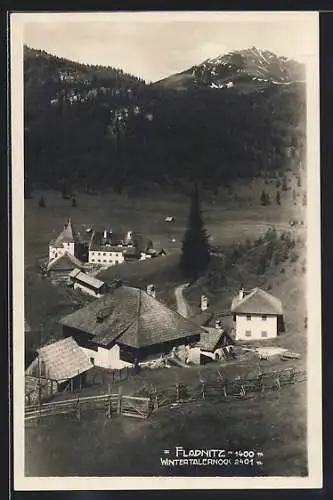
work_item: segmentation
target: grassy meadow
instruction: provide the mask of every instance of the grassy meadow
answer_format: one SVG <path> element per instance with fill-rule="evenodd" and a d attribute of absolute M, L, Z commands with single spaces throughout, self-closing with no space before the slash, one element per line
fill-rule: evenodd
<path fill-rule="evenodd" d="M 306 412 L 303 411 L 306 385 L 301 383 L 283 388 L 280 392 L 272 392 L 247 401 L 234 401 L 226 403 L 217 403 L 206 400 L 168 408 L 161 409 L 148 420 L 139 420 L 131 418 L 115 418 L 106 423 L 103 413 L 87 412 L 80 421 L 69 415 L 46 418 L 36 427 L 27 427 L 25 437 L 27 450 L 25 460 L 27 476 L 152 476 L 229 476 L 302 476 L 307 474 L 306 427 Z M 164 449 L 174 450 L 175 446 L 204 449 L 215 448 L 230 450 L 250 450 L 263 452 L 262 466 L 163 467 L 160 462 Z"/>

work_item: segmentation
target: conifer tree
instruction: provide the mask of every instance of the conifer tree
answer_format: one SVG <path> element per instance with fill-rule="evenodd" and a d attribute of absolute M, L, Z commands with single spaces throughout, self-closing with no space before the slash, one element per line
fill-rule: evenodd
<path fill-rule="evenodd" d="M 188 227 L 185 233 L 182 248 L 182 252 L 180 261 L 180 265 L 183 275 L 187 278 L 194 281 L 205 271 L 207 270 L 210 260 L 210 251 L 207 233 L 204 226 L 201 214 L 198 188 L 195 184 L 193 192 L 190 210 L 188 222 Z"/>
<path fill-rule="evenodd" d="M 38 204 L 40 208 L 45 208 L 46 204 L 45 203 L 44 197 L 42 195 L 41 197 Z"/>
<path fill-rule="evenodd" d="M 75 208 L 77 207 L 77 201 L 75 197 L 73 197 L 72 200 L 72 207 Z"/>

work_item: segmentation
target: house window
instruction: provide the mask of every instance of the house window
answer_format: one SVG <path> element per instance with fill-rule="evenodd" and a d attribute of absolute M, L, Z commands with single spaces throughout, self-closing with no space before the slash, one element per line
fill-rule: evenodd
<path fill-rule="evenodd" d="M 94 261 L 95 263 L 95 259 L 91 259 L 93 263 Z"/>
<path fill-rule="evenodd" d="M 103 253 L 103 256 L 107 255 L 105 254 L 107 253 Z"/>
<path fill-rule="evenodd" d="M 98 258 L 98 262 L 101 262 L 100 258 L 99 260 Z"/>
<path fill-rule="evenodd" d="M 103 262 L 106 263 L 107 262 L 106 259 L 103 259 Z"/>
<path fill-rule="evenodd" d="M 115 260 L 115 264 L 118 264 L 119 263 L 118 260 Z"/>
<path fill-rule="evenodd" d="M 246 332 L 245 330 L 245 336 L 247 337 L 251 337 L 251 330 L 247 330 Z"/>
<path fill-rule="evenodd" d="M 262 331 L 261 333 L 261 337 L 265 338 L 266 336 L 267 338 L 267 331 Z"/>
<path fill-rule="evenodd" d="M 267 315 L 262 315 L 262 320 L 265 321 L 267 320 Z"/>
<path fill-rule="evenodd" d="M 251 321 L 251 315 L 246 315 L 246 317 L 247 321 Z"/>

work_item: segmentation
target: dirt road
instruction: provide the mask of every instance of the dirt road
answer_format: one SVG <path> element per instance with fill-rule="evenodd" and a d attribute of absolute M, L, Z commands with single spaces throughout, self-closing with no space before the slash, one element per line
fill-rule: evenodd
<path fill-rule="evenodd" d="M 188 286 L 188 282 L 175 288 L 175 292 L 174 290 L 177 306 L 177 312 L 181 315 L 186 318 L 188 317 L 188 307 L 183 295 L 183 290 Z"/>

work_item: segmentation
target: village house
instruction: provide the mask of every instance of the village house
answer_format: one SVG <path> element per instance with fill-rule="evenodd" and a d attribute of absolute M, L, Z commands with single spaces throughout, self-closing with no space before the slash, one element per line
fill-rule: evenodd
<path fill-rule="evenodd" d="M 74 269 L 82 270 L 84 268 L 84 264 L 72 254 L 66 251 L 65 253 L 61 254 L 54 259 L 49 262 L 46 269 L 48 276 L 58 282 L 68 282 L 70 274 Z"/>
<path fill-rule="evenodd" d="M 126 286 L 120 284 L 102 298 L 95 301 L 60 320 L 65 338 L 72 336 L 93 363 L 97 366 L 112 369 L 118 369 L 135 364 L 148 358 L 170 352 L 173 347 L 181 345 L 192 345 L 200 340 L 201 328 L 161 303 L 151 295 L 140 289 Z"/>
<path fill-rule="evenodd" d="M 68 219 L 64 226 L 63 230 L 57 238 L 49 243 L 49 261 L 55 259 L 61 255 L 68 253 L 80 259 L 81 244 L 77 234 L 72 224 L 71 219 Z"/>
<path fill-rule="evenodd" d="M 74 269 L 69 275 L 70 282 L 73 286 L 74 290 L 80 290 L 83 292 L 98 298 L 102 297 L 106 293 L 107 289 L 107 285 L 102 281 L 92 276 L 87 275 L 79 269 Z"/>
<path fill-rule="evenodd" d="M 83 386 L 86 378 L 86 374 L 93 366 L 89 359 L 80 348 L 72 337 L 68 337 L 58 341 L 37 349 L 37 356 L 32 362 L 26 370 L 26 382 L 30 388 L 30 392 L 33 393 L 33 388 L 38 386 L 38 380 L 50 394 L 68 389 L 72 391 Z M 36 398 L 32 393 L 30 397 Z"/>
<path fill-rule="evenodd" d="M 123 263 L 124 261 L 123 251 L 124 245 L 124 236 L 120 233 L 116 233 L 110 230 L 105 229 L 103 232 L 97 231 L 93 231 L 89 247 L 89 255 L 88 259 L 89 263 L 109 266 Z"/>
<path fill-rule="evenodd" d="M 259 288 L 254 288 L 253 290 L 246 292 L 241 288 L 238 295 L 232 300 L 231 310 L 235 324 L 235 340 L 254 340 L 270 338 L 275 338 L 280 332 L 284 331 L 284 315 L 281 301 L 277 298 Z"/>
<path fill-rule="evenodd" d="M 125 234 L 106 229 L 102 232 L 98 231 L 93 231 L 89 247 L 89 263 L 100 265 L 108 266 L 125 263 L 125 261 L 138 260 L 144 260 L 153 257 L 157 253 L 153 247 L 152 241 L 142 235 L 129 231 Z"/>

